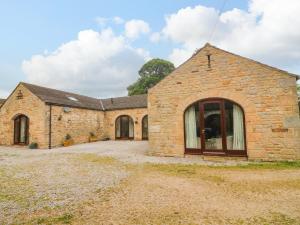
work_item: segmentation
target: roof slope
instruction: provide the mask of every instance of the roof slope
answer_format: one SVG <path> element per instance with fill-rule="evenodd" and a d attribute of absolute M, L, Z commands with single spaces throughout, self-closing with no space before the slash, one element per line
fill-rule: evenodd
<path fill-rule="evenodd" d="M 101 99 L 104 109 L 105 110 L 112 110 L 123 109 L 142 108 L 147 108 L 147 94 L 142 94 L 144 95 L 137 95 L 122 97 L 113 98 L 105 99 Z"/>
<path fill-rule="evenodd" d="M 286 74 L 297 78 L 298 80 L 300 77 L 300 75 L 294 74 L 284 70 L 277 68 L 273 66 L 268 65 L 264 63 L 262 63 L 253 59 L 236 54 L 225 50 L 212 45 L 208 43 L 206 43 L 203 48 L 199 49 L 195 54 L 196 54 L 200 51 L 204 49 L 204 48 L 208 46 L 216 49 L 227 53 L 244 59 L 249 61 L 260 65 L 264 67 L 266 67 L 270 69 L 278 71 Z"/>
<path fill-rule="evenodd" d="M 147 108 L 147 94 L 139 95 L 122 97 L 103 99 L 99 99 L 72 93 L 58 90 L 22 82 L 19 84 L 22 84 L 45 103 L 50 104 L 64 106 L 89 109 L 102 111 L 107 110 L 127 109 L 138 108 Z"/>
<path fill-rule="evenodd" d="M 2 105 L 5 101 L 7 99 L 0 99 L 0 105 Z"/>
<path fill-rule="evenodd" d="M 169 78 L 172 74 L 176 74 L 177 71 L 182 67 L 192 61 L 194 57 L 195 57 L 201 52 L 205 51 L 210 48 L 214 48 L 215 49 L 231 55 L 248 61 L 259 65 L 266 68 L 283 73 L 284 74 L 291 76 L 296 78 L 296 80 L 300 80 L 300 75 L 294 74 L 284 70 L 271 66 L 268 65 L 249 58 L 230 52 L 217 47 L 212 45 L 208 43 L 207 42 L 204 46 L 196 50 L 194 54 L 193 54 L 185 61 L 178 66 L 177 65 L 176 69 L 167 76 L 166 76 L 156 84 L 148 90 L 150 90 L 150 91 L 159 86 L 164 80 Z"/>
<path fill-rule="evenodd" d="M 40 98 L 43 102 L 50 104 L 65 106 L 80 108 L 83 108 L 97 110 L 103 110 L 99 99 L 94 98 L 76 94 L 68 92 L 66 92 L 54 89 L 43 87 L 36 85 L 25 83 L 20 83 L 22 84 L 27 88 L 35 95 Z"/>

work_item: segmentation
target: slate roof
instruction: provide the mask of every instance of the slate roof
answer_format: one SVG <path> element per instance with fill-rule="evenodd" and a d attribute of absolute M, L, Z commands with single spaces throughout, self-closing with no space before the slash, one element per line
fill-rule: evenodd
<path fill-rule="evenodd" d="M 147 95 L 141 95 L 122 97 L 113 98 L 105 99 L 99 99 L 72 93 L 58 90 L 44 87 L 27 83 L 22 82 L 19 84 L 23 84 L 27 88 L 35 95 L 47 104 L 50 104 L 70 107 L 81 108 L 96 110 L 104 111 L 105 110 L 127 109 L 134 108 L 147 108 Z"/>
<path fill-rule="evenodd" d="M 123 109 L 142 108 L 147 108 L 147 94 L 142 94 L 144 95 L 137 95 L 122 97 L 113 98 L 105 99 L 101 99 L 104 109 L 105 110 L 112 110 Z"/>
<path fill-rule="evenodd" d="M 100 110 L 102 109 L 101 104 L 99 99 L 94 98 L 76 94 L 68 92 L 66 92 L 54 89 L 43 87 L 36 85 L 25 83 L 20 83 L 22 84 L 27 88 L 35 95 L 41 99 L 44 102 L 48 104 L 52 104 L 57 105 L 73 107 L 91 109 L 96 110 Z"/>
<path fill-rule="evenodd" d="M 5 101 L 7 99 L 0 99 L 0 105 L 2 105 Z"/>

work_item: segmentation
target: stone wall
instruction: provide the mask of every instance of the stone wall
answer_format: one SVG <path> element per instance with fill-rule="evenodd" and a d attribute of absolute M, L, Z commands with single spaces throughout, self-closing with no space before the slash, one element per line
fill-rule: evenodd
<path fill-rule="evenodd" d="M 90 132 L 94 133 L 98 140 L 102 140 L 104 133 L 104 112 L 93 110 L 56 106 L 52 106 L 52 115 L 51 119 L 52 123 L 51 134 L 51 146 L 54 147 L 61 146 L 64 140 L 66 135 L 69 134 L 72 138 L 76 144 L 89 142 Z M 49 128 L 50 106 L 47 106 L 47 111 L 46 115 L 47 119 L 47 133 L 49 133 Z"/>
<path fill-rule="evenodd" d="M 26 88 L 20 83 L 11 95 L 0 109 L 0 145 L 14 145 L 14 118 L 19 115 L 22 114 L 26 115 L 29 119 L 29 143 L 34 142 L 38 143 L 39 147 L 43 148 L 47 147 L 47 134 L 45 130 L 46 124 L 46 119 L 45 114 L 46 110 L 46 106 L 39 98 L 34 95 Z M 17 95 L 22 93 L 23 97 L 18 99 Z"/>
<path fill-rule="evenodd" d="M 250 159 L 278 160 L 295 159 L 300 159 L 300 127 L 299 110 L 297 102 L 296 83 L 296 78 L 285 73 L 253 61 L 246 59 L 207 45 L 203 49 L 150 90 L 148 96 L 149 130 L 149 135 L 150 153 L 157 155 L 184 156 L 184 130 L 183 115 L 184 111 L 190 104 L 199 100 L 214 97 L 224 98 L 236 102 L 242 106 L 245 112 L 247 154 Z M 209 68 L 208 64 L 207 53 L 211 55 L 211 64 Z"/>
<path fill-rule="evenodd" d="M 122 115 L 127 115 L 131 117 L 133 119 L 134 123 L 134 140 L 141 140 L 142 138 L 142 120 L 145 115 L 147 115 L 148 110 L 146 109 L 148 108 L 138 108 L 134 109 L 126 109 L 122 110 L 106 111 L 105 114 L 105 136 L 110 139 L 115 140 L 115 122 L 118 117 Z"/>
<path fill-rule="evenodd" d="M 31 93 L 27 88 L 20 84 L 12 94 L 0 110 L 0 145 L 14 145 L 14 118 L 22 113 L 29 118 L 29 143 L 34 142 L 38 143 L 39 148 L 49 148 L 49 140 L 50 106 L 51 108 L 51 148 L 61 146 L 67 134 L 70 135 L 76 144 L 89 142 L 90 132 L 93 132 L 99 141 L 105 138 L 115 139 L 115 121 L 118 116 L 123 115 L 129 115 L 134 121 L 134 134 L 135 140 L 141 140 L 142 132 L 142 118 L 148 113 L 146 108 L 109 111 L 104 112 L 100 111 L 76 108 L 72 108 L 52 105 L 53 106 L 47 105 L 36 96 Z M 20 90 L 23 96 L 21 100 L 16 98 Z"/>

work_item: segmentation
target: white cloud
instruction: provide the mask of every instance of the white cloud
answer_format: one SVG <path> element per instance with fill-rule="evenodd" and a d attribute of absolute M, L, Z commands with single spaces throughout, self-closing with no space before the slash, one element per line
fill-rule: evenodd
<path fill-rule="evenodd" d="M 161 39 L 161 34 L 159 32 L 155 32 L 153 33 L 152 33 L 150 37 L 150 41 L 155 43 L 160 41 Z"/>
<path fill-rule="evenodd" d="M 117 16 L 113 18 L 114 23 L 117 24 L 123 24 L 125 22 L 124 19 L 123 19 L 120 17 Z"/>
<path fill-rule="evenodd" d="M 104 27 L 107 23 L 109 20 L 109 18 L 101 17 L 96 17 L 95 22 L 96 20 L 96 22 L 99 26 Z"/>
<path fill-rule="evenodd" d="M 109 18 L 105 17 L 96 17 L 95 20 L 98 25 L 103 28 L 103 26 L 104 28 L 107 24 L 112 23 L 119 25 L 124 23 L 125 21 L 124 19 L 118 16 L 116 16 L 112 18 L 107 17 Z"/>
<path fill-rule="evenodd" d="M 125 24 L 125 36 L 129 38 L 134 39 L 138 38 L 141 34 L 146 34 L 150 32 L 150 29 L 149 24 L 142 20 L 138 20 L 132 19 L 134 20 L 127 21 Z"/>
<path fill-rule="evenodd" d="M 219 15 L 216 9 L 199 5 L 195 7 L 190 7 L 184 8 L 166 17 L 166 24 L 161 33 L 166 38 L 180 45 L 172 51 L 169 57 L 172 61 L 178 65 L 190 56 L 198 48 L 203 46 L 208 40 L 216 21 L 218 21 L 218 25 L 210 42 L 217 46 L 275 66 L 291 70 L 300 73 L 300 68 L 299 64 L 300 56 L 300 29 L 296 29 L 300 26 L 300 19 L 299 15 L 300 9 L 300 0 L 294 0 L 287 1 L 283 0 L 253 0 L 249 2 L 248 10 L 235 9 L 226 11 Z"/>
<path fill-rule="evenodd" d="M 91 30 L 85 30 L 78 33 L 78 38 L 60 46 L 57 50 L 47 55 L 34 55 L 31 59 L 23 61 L 22 68 L 27 77 L 28 81 L 34 83 L 54 88 L 81 93 L 93 96 L 103 97 L 125 95 L 127 86 L 137 79 L 138 70 L 149 57 L 148 52 L 142 49 L 136 49 L 129 45 L 123 36 L 116 36 L 110 28 L 98 32 Z"/>

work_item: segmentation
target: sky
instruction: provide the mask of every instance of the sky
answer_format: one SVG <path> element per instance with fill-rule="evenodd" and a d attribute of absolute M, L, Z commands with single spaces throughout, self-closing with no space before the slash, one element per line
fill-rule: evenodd
<path fill-rule="evenodd" d="M 138 79 L 138 70 L 144 63 L 153 58 L 161 58 L 172 61 L 177 67 L 207 42 L 224 49 L 300 75 L 300 16 L 300 0 L 294 0 L 190 0 L 139 0 L 123 1 L 111 0 L 107 1 L 93 0 L 47 0 L 43 1 L 35 0 L 20 1 L 14 0 L 2 0 L 0 4 L 0 81 L 0 98 L 6 98 L 20 81 L 26 82 L 100 98 L 122 96 L 127 94 L 126 87 Z"/>

